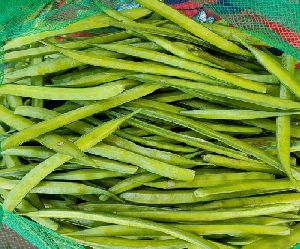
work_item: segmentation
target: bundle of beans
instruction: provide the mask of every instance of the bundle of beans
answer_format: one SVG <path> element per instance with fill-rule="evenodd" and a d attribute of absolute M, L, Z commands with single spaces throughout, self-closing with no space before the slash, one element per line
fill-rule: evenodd
<path fill-rule="evenodd" d="M 117 12 L 99 5 L 104 13 L 81 20 L 62 29 L 18 38 L 4 45 L 6 68 L 4 83 L 0 88 L 1 103 L 0 110 L 2 158 L 0 174 L 0 189 L 4 211 L 15 211 L 88 247 L 97 248 L 212 248 L 289 248 L 299 241 L 300 233 L 299 217 L 300 194 L 296 192 L 300 186 L 300 169 L 297 165 L 300 148 L 299 141 L 300 87 L 294 72 L 294 59 L 286 54 L 276 58 L 265 49 L 261 41 L 221 22 L 203 26 L 158 1 L 138 0 L 145 8 Z M 103 27 L 115 27 L 118 31 L 86 38 L 76 37 L 71 38 L 66 34 Z M 64 36 L 64 43 L 53 39 L 56 35 Z"/>

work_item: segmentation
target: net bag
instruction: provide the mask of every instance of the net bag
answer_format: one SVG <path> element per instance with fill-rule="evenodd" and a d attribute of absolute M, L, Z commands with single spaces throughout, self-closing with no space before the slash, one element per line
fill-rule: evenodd
<path fill-rule="evenodd" d="M 56 1 L 48 0 L 6 1 L 0 0 L 0 21 L 1 29 L 0 36 L 1 50 L 0 54 L 1 66 L 1 83 L 3 80 L 6 67 L 5 56 L 6 51 L 18 47 L 19 37 L 28 36 L 32 39 L 42 40 L 37 36 L 45 34 L 45 37 L 51 37 L 59 42 L 74 37 L 85 39 L 94 35 L 112 33 L 118 29 L 98 25 L 102 20 L 101 12 L 107 7 L 124 12 L 137 8 L 142 7 L 138 2 L 126 0 L 102 0 L 102 2 L 94 0 L 74 0 Z M 258 38 L 267 44 L 278 52 L 284 52 L 300 60 L 300 2 L 296 0 L 269 0 L 261 1 L 251 0 L 247 1 L 239 0 L 213 0 L 205 1 L 165 0 L 166 3 L 186 15 L 217 33 L 219 31 L 209 24 L 222 20 L 219 25 L 232 25 Z M 14 213 L 5 211 L 1 207 L 0 212 L 1 225 L 0 232 L 0 248 L 57 249 L 82 249 L 87 247 L 54 231 L 55 225 L 49 218 L 38 218 L 30 220 Z M 29 202 L 25 200 L 16 208 L 19 213 L 38 210 Z M 86 25 L 88 17 L 91 21 L 87 32 L 82 32 L 82 25 Z M 0 194 L 4 199 L 8 192 L 3 190 Z M 300 245 L 295 245 L 292 249 L 300 249 Z M 28 40 L 27 44 L 32 44 L 33 40 Z M 21 41 L 26 46 L 26 41 Z M 0 189 L 2 183 L 0 178 Z"/>

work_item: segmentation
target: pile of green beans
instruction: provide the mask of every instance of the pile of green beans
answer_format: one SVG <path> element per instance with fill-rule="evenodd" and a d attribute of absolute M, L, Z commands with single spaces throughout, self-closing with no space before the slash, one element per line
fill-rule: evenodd
<path fill-rule="evenodd" d="M 296 61 L 286 53 L 277 57 L 254 46 L 267 44 L 235 28 L 218 24 L 199 24 L 157 0 L 136 0 L 144 7 L 120 12 L 101 6 L 103 13 L 76 22 L 60 30 L 38 33 L 8 41 L 4 47 L 6 68 L 3 84 L 0 88 L 0 124 L 1 146 L 0 169 L 0 194 L 3 208 L 31 219 L 89 248 L 129 249 L 134 248 L 179 249 L 198 249 L 271 248 L 288 249 L 300 240 L 300 192 L 299 141 L 300 87 L 294 66 Z M 114 26 L 116 31 L 87 38 L 70 37 L 71 33 L 96 29 Z M 65 41 L 59 42 L 52 38 L 59 34 Z"/>

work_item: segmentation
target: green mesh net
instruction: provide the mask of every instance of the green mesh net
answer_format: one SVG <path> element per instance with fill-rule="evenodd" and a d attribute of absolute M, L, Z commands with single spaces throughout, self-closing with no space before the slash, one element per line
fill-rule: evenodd
<path fill-rule="evenodd" d="M 250 33 L 271 45 L 284 51 L 292 55 L 300 60 L 300 2 L 297 0 L 267 0 L 263 1 L 253 0 L 234 0 L 208 1 L 194 0 L 218 15 L 230 23 Z M 0 0 L 0 45 L 4 45 L 6 41 L 22 36 L 32 34 L 60 29 L 81 19 L 101 13 L 101 6 L 95 2 L 97 0 L 81 0 L 63 1 L 41 0 L 14 1 Z M 22 217 L 13 213 L 4 211 L 0 207 L 0 217 L 1 221 L 0 234 L 0 248 L 21 248 L 58 249 L 62 248 L 67 249 L 80 249 L 84 247 L 73 241 L 35 222 Z M 131 9 L 139 6 L 139 4 L 130 0 L 103 0 L 102 3 L 117 10 Z M 3 48 L 0 54 L 2 60 L 4 52 Z M 5 65 L 1 62 L 2 72 Z M 293 249 L 300 249 L 299 245 Z M 65 4 L 60 6 L 61 1 Z"/>
<path fill-rule="evenodd" d="M 217 1 L 213 0 L 207 1 L 195 0 L 196 3 L 203 4 L 204 2 L 204 7 L 215 13 L 233 25 L 255 36 L 264 41 L 271 46 L 278 48 L 300 60 L 300 4 L 299 0 L 266 0 L 262 1 L 258 0 L 223 0 Z"/>

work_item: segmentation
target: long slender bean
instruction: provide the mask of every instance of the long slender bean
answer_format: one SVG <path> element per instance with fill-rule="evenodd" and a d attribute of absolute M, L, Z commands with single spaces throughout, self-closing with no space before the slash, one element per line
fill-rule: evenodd
<path fill-rule="evenodd" d="M 53 173 L 49 175 L 46 179 L 51 180 L 66 180 L 70 181 L 79 180 L 86 180 L 101 179 L 115 177 L 126 176 L 126 174 L 110 171 L 98 169 L 79 169 L 81 170 L 76 170 L 70 171 L 63 173 Z"/>
<path fill-rule="evenodd" d="M 217 109 L 210 109 L 208 110 L 194 110 L 182 111 L 179 113 L 189 116 L 197 118 L 210 119 L 224 119 L 235 120 L 254 119 L 265 118 L 281 116 L 288 116 L 294 113 L 275 112 L 256 111 L 248 110 L 235 109 L 231 110 Z M 295 112 L 296 115 L 298 113 L 296 112 Z"/>
<path fill-rule="evenodd" d="M 255 157 L 280 170 L 281 170 L 279 162 L 263 151 L 247 144 L 242 141 L 224 134 L 220 133 L 209 128 L 209 127 L 202 123 L 194 121 L 194 120 L 171 113 L 168 112 L 155 110 L 155 111 L 151 110 L 150 108 L 146 109 L 141 109 L 141 113 L 148 116 L 152 116 L 171 122 L 184 126 L 204 135 L 218 140 L 230 146 Z"/>
<path fill-rule="evenodd" d="M 300 87 L 293 75 L 289 73 L 289 71 L 282 66 L 278 61 L 273 59 L 273 57 L 272 57 L 266 53 L 252 46 L 247 44 L 244 42 L 242 42 L 251 52 L 256 58 L 260 64 L 262 64 L 269 72 L 277 77 L 284 86 L 285 86 L 298 97 L 300 97 Z"/>
<path fill-rule="evenodd" d="M 221 185 L 229 183 L 230 184 L 235 182 L 239 182 L 245 180 L 249 180 L 253 179 L 255 180 L 266 179 L 266 180 L 270 179 L 274 179 L 273 175 L 265 173 L 260 173 L 251 172 L 247 173 L 228 173 L 210 174 L 206 174 L 196 175 L 193 181 L 187 183 L 179 181 L 171 181 L 173 180 L 165 181 L 156 181 L 144 184 L 145 185 L 150 187 L 166 189 L 171 189 L 190 188 L 205 187 L 212 186 Z"/>
<path fill-rule="evenodd" d="M 266 88 L 264 84 L 253 81 L 247 80 L 223 71 L 218 69 L 212 68 L 208 66 L 176 57 L 177 56 L 168 55 L 160 52 L 139 48 L 133 48 L 132 46 L 124 45 L 104 44 L 102 45 L 96 45 L 102 48 L 112 51 L 138 57 L 164 63 L 176 67 L 189 70 L 197 73 L 223 81 L 227 82 L 235 86 L 255 91 L 264 93 L 266 92 Z"/>
<path fill-rule="evenodd" d="M 122 85 L 110 85 L 108 84 L 100 86 L 93 87 L 81 89 L 72 88 L 64 88 L 37 86 L 30 86 L 10 84 L 6 84 L 2 86 L 0 90 L 0 94 L 8 94 L 18 96 L 34 98 L 40 99 L 63 100 L 78 100 L 82 99 L 89 100 L 97 100 L 110 98 L 117 95 L 121 93 L 124 89 Z"/>
<path fill-rule="evenodd" d="M 33 220 L 46 227 L 51 229 L 55 231 L 58 230 L 59 226 L 59 224 L 49 218 L 33 218 Z M 23 199 L 17 207 L 16 209 L 21 212 L 25 212 L 35 211 L 39 210 L 27 201 L 28 200 Z M 0 192 L 1 196 L 5 198 L 7 196 L 8 192 L 7 190 L 1 189 L 0 188 Z"/>
<path fill-rule="evenodd" d="M 173 179 L 176 179 L 186 181 L 191 181 L 194 177 L 194 171 L 189 169 L 185 169 L 159 161 L 137 154 L 120 148 L 104 144 L 99 144 L 88 150 L 89 153 L 116 160 L 132 164 L 140 167 L 150 172 Z M 114 151 L 114 153 L 110 152 Z"/>
<path fill-rule="evenodd" d="M 103 55 L 104 56 L 98 55 L 97 56 L 87 52 L 81 51 L 70 50 L 47 43 L 44 43 L 49 46 L 55 48 L 59 52 L 69 57 L 73 60 L 78 61 L 77 63 L 86 64 L 108 68 L 125 70 L 142 72 L 146 73 L 167 75 L 172 76 L 176 75 L 178 77 L 189 79 L 203 81 L 203 76 L 199 74 L 192 72 L 181 69 L 179 69 L 161 64 L 152 63 L 148 63 L 129 61 L 114 58 Z M 264 93 L 265 87 L 258 83 L 253 82 L 254 86 L 259 85 L 258 88 Z M 238 81 L 239 77 L 233 75 L 234 82 Z M 252 82 L 248 82 L 247 80 L 241 79 L 246 85 L 247 81 L 251 86 Z M 14 77 L 13 73 L 7 76 L 9 78 Z M 130 50 L 135 49 L 139 49 L 128 46 Z M 117 47 L 126 45 L 119 45 L 118 43 Z M 154 51 L 150 51 L 151 53 L 155 53 Z M 199 66 L 200 64 L 195 63 Z M 222 74 L 222 71 L 219 72 Z"/>
<path fill-rule="evenodd" d="M 100 15 L 95 15 L 78 21 L 59 30 L 47 31 L 40 33 L 34 34 L 13 39 L 5 44 L 4 49 L 5 51 L 14 48 L 20 47 L 37 41 L 42 40 L 48 37 L 52 37 L 54 36 L 82 31 L 82 27 L 85 27 L 86 30 L 91 29 L 106 27 L 108 26 L 108 22 L 111 18 L 103 14 L 98 14 Z M 137 19 L 147 15 L 151 12 L 149 10 L 141 8 L 136 8 L 138 9 L 125 10 L 121 13 L 133 19 Z"/>
<path fill-rule="evenodd" d="M 73 158 L 73 157 L 61 154 L 56 154 L 41 163 L 33 169 L 27 174 L 22 179 L 10 192 L 5 200 L 3 204 L 3 208 L 7 210 L 13 210 L 17 205 L 33 187 L 34 187 L 43 179 L 55 169 L 66 162 Z M 94 129 L 89 133 L 79 138 L 75 143 L 80 149 L 84 151 L 91 147 L 92 147 L 119 127 L 124 121 L 132 116 L 132 114 L 125 117 L 110 121 L 99 127 Z"/>
<path fill-rule="evenodd" d="M 291 204 L 274 204 L 260 207 L 242 208 L 235 208 L 228 210 L 224 209 L 218 210 L 192 211 L 151 211 L 129 212 L 131 211 L 123 212 L 118 212 L 121 216 L 136 217 L 157 221 L 172 222 L 178 222 L 211 221 L 224 220 L 234 218 L 249 217 L 274 214 L 284 212 L 295 211 L 299 208 Z"/>
<path fill-rule="evenodd" d="M 116 224 L 123 225 L 127 225 L 135 227 L 150 229 L 168 234 L 172 236 L 195 244 L 203 248 L 208 249 L 217 249 L 219 248 L 211 243 L 211 242 L 193 234 L 179 229 L 174 227 L 171 227 L 167 225 L 154 222 L 146 220 L 135 218 L 130 218 L 111 214 L 103 213 L 95 213 L 75 211 L 55 210 L 41 210 L 43 211 L 30 212 L 26 213 L 26 216 L 33 217 L 47 217 L 47 216 L 59 218 L 79 218 L 83 219 L 99 221 Z"/>
<path fill-rule="evenodd" d="M 123 138 L 117 136 L 111 135 L 103 140 L 105 141 L 103 142 L 125 149 L 157 160 L 176 165 L 199 165 L 200 163 L 196 161 L 190 159 L 186 159 L 186 158 L 174 153 L 143 147 Z"/>
<path fill-rule="evenodd" d="M 88 46 L 92 46 L 93 43 L 108 43 L 128 38 L 132 36 L 124 31 L 120 31 L 122 32 L 118 32 L 110 34 L 90 38 L 83 41 L 76 41 L 68 42 L 61 44 L 64 48 L 76 49 L 90 47 Z M 6 62 L 10 62 L 22 59 L 23 58 L 28 58 L 41 56 L 56 53 L 56 50 L 52 48 L 46 46 L 42 46 L 40 47 L 35 47 L 27 49 L 8 52 L 7 51 L 4 55 L 4 61 Z"/>
<path fill-rule="evenodd" d="M 195 55 L 213 63 L 220 66 L 230 72 L 237 72 L 247 74 L 253 73 L 253 71 L 245 67 L 244 67 L 237 63 L 235 63 L 230 60 L 225 60 L 223 57 L 222 59 L 207 52 L 196 46 L 192 44 L 180 42 L 176 42 L 176 44 L 189 51 Z"/>
<path fill-rule="evenodd" d="M 155 134 L 175 140 L 198 148 L 203 149 L 220 154 L 226 155 L 234 158 L 243 159 L 247 159 L 247 156 L 244 154 L 234 150 L 225 147 L 219 146 L 215 144 L 205 140 L 183 134 L 177 133 L 157 126 L 149 123 L 147 123 L 135 118 L 134 118 L 130 121 L 129 119 L 128 123 L 135 127 L 152 132 Z M 117 113 L 116 116 L 120 116 Z"/>
<path fill-rule="evenodd" d="M 239 198 L 235 198 L 210 202 L 206 204 L 198 205 L 200 206 L 194 206 L 187 209 L 192 210 L 208 210 L 212 209 L 229 208 L 253 206 L 268 205 L 273 204 L 276 199 L 276 204 L 283 203 L 290 203 L 296 205 L 300 205 L 300 194 L 298 193 L 288 193 L 286 194 L 272 194 L 268 195 L 258 196 Z"/>
<path fill-rule="evenodd" d="M 183 230 L 189 231 L 201 235 L 224 234 L 236 235 L 245 234 L 258 234 L 281 235 L 287 235 L 290 233 L 290 229 L 284 226 L 277 226 L 255 225 L 244 225 L 246 224 L 238 225 L 225 225 L 221 224 L 213 225 L 196 225 L 174 224 L 170 224 Z M 163 234 L 152 230 L 147 229 L 143 230 L 133 227 L 116 225 L 109 225 L 107 226 L 101 226 L 89 229 L 74 232 L 67 234 L 72 236 L 76 235 L 81 236 L 101 236 L 125 236 L 136 235 L 143 236 L 147 237 L 147 235 L 151 236 L 158 236 Z"/>
<path fill-rule="evenodd" d="M 195 90 L 195 91 L 187 93 L 197 96 L 197 91 L 206 91 L 205 92 L 213 95 L 235 99 L 263 106 L 281 109 L 284 110 L 295 109 L 299 109 L 299 103 L 289 100 L 282 99 L 265 94 L 254 93 L 243 90 L 227 88 L 219 86 L 210 85 L 203 83 L 171 78 L 171 77 L 162 76 L 158 76 L 143 74 L 126 76 L 137 80 L 149 82 L 156 82 L 156 83 L 175 87 L 184 90 L 185 88 Z"/>
<path fill-rule="evenodd" d="M 201 38 L 206 41 L 226 51 L 230 52 L 244 55 L 249 56 L 249 54 L 239 47 L 233 43 L 227 40 L 212 32 L 200 24 L 189 18 L 181 14 L 181 13 L 167 5 L 158 1 L 138 0 L 138 2 L 147 8 L 154 11 L 168 19 L 177 24 L 181 27 Z"/>
<path fill-rule="evenodd" d="M 195 152 L 199 149 L 188 146 L 184 146 L 176 144 L 176 145 L 166 142 L 161 142 L 163 141 L 158 142 L 151 140 L 147 140 L 130 134 L 120 131 L 119 130 L 117 134 L 123 138 L 127 139 L 131 141 L 136 142 L 140 144 L 146 145 L 146 146 L 168 151 L 179 152 L 188 153 Z"/>
<path fill-rule="evenodd" d="M 65 74 L 61 76 L 57 76 L 51 79 L 51 80 L 55 86 L 70 87 L 84 87 L 93 86 L 113 81 L 122 79 L 122 76 L 113 75 L 109 75 L 103 74 L 106 70 L 104 70 L 101 68 L 93 68 L 91 69 L 81 70 L 77 72 L 68 74 Z"/>
<path fill-rule="evenodd" d="M 185 158 L 173 153 L 158 150 L 147 148 L 137 145 L 130 141 L 120 137 L 111 135 L 104 139 L 104 141 L 117 146 L 121 148 L 129 150 L 133 152 L 169 163 L 179 165 L 198 165 L 198 162 L 191 160 Z M 35 108 L 23 106 L 16 109 L 15 113 L 22 115 L 28 116 L 41 119 L 50 119 L 60 114 L 53 111 L 39 108 Z M 90 125 L 81 121 L 78 121 L 66 126 L 67 127 L 81 134 L 83 134 L 94 127 Z M 115 134 L 120 134 L 121 131 L 116 131 Z M 6 150 L 6 154 L 8 153 Z"/>
<path fill-rule="evenodd" d="M 138 86 L 126 91 L 119 95 L 110 99 L 106 100 L 99 101 L 63 114 L 52 119 L 40 122 L 10 136 L 6 141 L 12 147 L 26 141 L 28 141 L 46 133 L 73 122 L 78 120 L 100 112 L 105 111 L 112 108 L 122 104 L 138 98 L 148 94 L 154 91 L 160 87 L 153 84 L 146 84 L 144 85 Z"/>
<path fill-rule="evenodd" d="M 281 117 L 276 118 L 276 130 L 277 152 L 278 158 L 280 161 L 285 172 L 292 182 L 296 185 L 297 185 L 297 183 L 294 178 L 291 170 L 290 153 L 291 147 L 290 149 L 291 138 L 290 140 L 291 134 L 291 117 L 289 116 L 285 116 Z M 283 58 L 283 61 L 285 65 L 285 68 L 293 74 L 295 61 L 294 60 L 291 56 L 286 56 L 286 54 Z M 284 85 L 280 85 L 280 97 L 283 99 L 291 99 L 291 94 L 289 90 Z"/>
<path fill-rule="evenodd" d="M 208 195 L 231 193 L 237 192 L 235 193 L 240 193 L 240 196 L 248 196 L 257 193 L 269 193 L 283 191 L 291 190 L 295 189 L 295 187 L 292 183 L 287 180 L 266 180 L 262 181 L 258 180 L 252 180 L 250 181 L 245 181 L 242 183 L 233 183 L 225 185 L 221 185 L 212 187 L 199 188 L 194 192 L 197 197 L 204 197 Z"/>
<path fill-rule="evenodd" d="M 151 173 L 141 173 L 143 174 L 138 174 L 128 178 L 124 180 L 119 182 L 108 190 L 112 192 L 112 193 L 119 194 L 124 192 L 138 187 L 141 186 L 146 183 L 160 178 L 161 176 Z"/>
<path fill-rule="evenodd" d="M 190 243 L 180 240 L 176 239 L 156 240 L 147 240 L 129 239 L 113 237 L 84 237 L 76 235 L 68 235 L 73 239 L 81 244 L 88 246 L 91 246 L 95 248 L 101 248 L 102 245 L 104 249 L 105 248 L 117 249 L 136 248 L 151 248 L 156 249 L 154 248 L 161 249 L 183 249 L 187 247 Z"/>
<path fill-rule="evenodd" d="M 272 121 L 274 120 L 264 119 L 261 119 L 257 120 L 243 120 L 242 122 L 246 124 L 251 125 L 262 128 L 269 131 L 276 132 L 276 122 Z M 296 125 L 291 124 L 290 130 L 291 134 L 291 137 L 299 138 L 300 136 L 300 127 Z"/>
<path fill-rule="evenodd" d="M 85 155 L 85 154 L 80 151 L 78 147 L 71 142 L 58 135 L 53 133 L 49 133 L 36 138 L 37 141 L 47 147 L 57 152 L 64 154 L 69 155 L 80 160 L 91 163 Z M 33 121 L 24 118 L 20 116 L 14 114 L 14 113 L 3 106 L 0 106 L 0 120 L 10 126 L 20 131 L 30 127 L 35 124 Z M 1 143 L 2 150 L 6 149 L 4 140 Z"/>
<path fill-rule="evenodd" d="M 287 249 L 291 248 L 299 242 L 300 230 L 300 226 L 298 223 L 295 227 L 294 225 L 292 232 L 291 230 L 291 234 L 283 238 L 272 236 L 263 238 L 259 240 L 253 242 L 248 245 L 244 246 L 245 249 L 251 249 L 260 248 L 271 249 L 277 246 L 278 248 Z"/>
<path fill-rule="evenodd" d="M 207 154 L 203 156 L 203 160 L 206 162 L 211 163 L 218 166 L 226 167 L 235 169 L 239 169 L 248 171 L 252 171 L 265 172 L 279 174 L 279 175 L 284 174 L 279 170 L 271 167 L 267 164 L 257 161 L 236 160 L 236 159 L 226 157 L 218 155 L 208 154 Z"/>
<path fill-rule="evenodd" d="M 77 67 L 82 66 L 85 64 L 78 61 L 67 57 L 63 56 L 50 60 L 46 60 L 38 64 L 27 66 L 29 67 L 22 68 L 13 72 L 5 73 L 5 77 L 4 82 L 7 83 L 15 82 L 17 80 L 26 77 L 44 75 L 48 74 L 62 71 L 68 69 L 76 68 Z M 109 51 L 101 49 L 96 49 L 98 50 L 90 51 L 90 50 L 86 52 L 87 54 L 92 55 L 98 56 L 105 55 L 113 58 L 118 57 L 122 57 L 122 55 L 115 53 L 111 53 L 113 52 L 107 53 Z"/>

